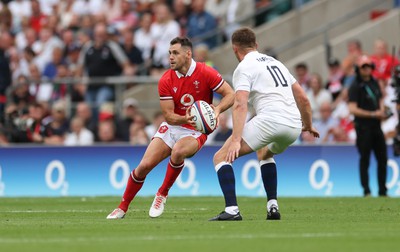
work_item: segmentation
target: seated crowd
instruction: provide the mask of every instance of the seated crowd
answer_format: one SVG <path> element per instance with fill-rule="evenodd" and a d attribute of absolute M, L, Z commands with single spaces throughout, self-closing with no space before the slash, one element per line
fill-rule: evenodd
<path fill-rule="evenodd" d="M 128 142 L 135 145 L 147 145 L 163 118 L 162 112 L 156 112 L 150 119 L 144 115 L 135 99 L 127 97 L 119 107 L 115 102 L 114 86 L 104 82 L 104 76 L 152 76 L 157 78 L 169 67 L 168 50 L 170 40 L 177 36 L 186 35 L 194 39 L 194 59 L 216 67 L 208 58 L 207 51 L 216 47 L 220 40 L 224 41 L 238 25 L 239 20 L 256 13 L 256 9 L 270 5 L 275 1 L 251 0 L 238 1 L 224 0 L 169 0 L 148 1 L 132 0 L 15 0 L 0 3 L 0 105 L 0 145 L 11 143 L 43 143 L 51 145 L 89 145 L 95 143 Z M 374 52 L 364 52 L 359 41 L 350 41 L 348 45 L 348 56 L 343 59 L 332 59 L 328 61 L 329 76 L 322 76 L 309 70 L 306 61 L 296 65 L 295 77 L 306 91 L 311 103 L 315 124 L 322 137 L 317 140 L 303 133 L 297 143 L 354 143 L 355 136 L 351 118 L 346 105 L 346 92 L 354 76 L 353 66 L 356 58 L 363 54 L 369 54 L 375 65 L 374 76 L 378 78 L 386 96 L 387 106 L 395 112 L 390 81 L 390 71 L 398 61 L 390 58 L 385 41 L 377 39 Z M 231 114 L 221 114 L 218 130 L 209 137 L 208 143 L 221 143 L 232 133 Z M 259 25 L 290 9 L 290 1 L 282 1 L 274 11 L 258 12 L 249 25 Z M 397 123 L 397 112 L 382 124 L 389 141 L 394 134 Z M 222 35 L 206 38 L 200 43 L 196 38 L 210 32 L 218 26 L 224 29 Z M 99 80 L 89 84 L 85 83 L 67 82 L 72 79 L 79 79 L 85 75 Z M 241 4 L 248 6 L 241 12 Z"/>

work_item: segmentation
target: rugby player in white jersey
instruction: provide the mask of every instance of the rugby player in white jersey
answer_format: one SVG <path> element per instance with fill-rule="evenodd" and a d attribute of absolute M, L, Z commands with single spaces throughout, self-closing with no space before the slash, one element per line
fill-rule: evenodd
<path fill-rule="evenodd" d="M 257 151 L 264 186 L 267 196 L 267 220 L 277 220 L 281 219 L 277 199 L 277 176 L 276 165 L 273 156 L 282 152 L 296 140 L 302 131 L 307 131 L 315 137 L 319 137 L 319 133 L 312 125 L 312 114 L 309 101 L 304 91 L 296 80 L 282 63 L 274 58 L 258 52 L 255 33 L 250 28 L 240 28 L 234 32 L 231 39 L 233 51 L 239 62 L 233 74 L 233 86 L 235 90 L 235 99 L 233 107 L 233 131 L 230 137 L 216 153 L 213 160 L 225 201 L 225 210 L 218 215 L 210 219 L 211 221 L 242 220 L 236 198 L 235 181 L 232 164 L 236 158 Z M 253 106 L 256 114 L 250 121 L 246 122 L 246 115 L 248 111 L 248 103 Z"/>

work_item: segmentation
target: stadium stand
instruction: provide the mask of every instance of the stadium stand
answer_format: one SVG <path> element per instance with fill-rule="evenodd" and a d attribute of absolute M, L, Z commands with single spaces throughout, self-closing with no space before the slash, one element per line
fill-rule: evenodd
<path fill-rule="evenodd" d="M 33 102 L 42 104 L 43 108 L 50 108 L 56 101 L 63 100 L 66 106 L 69 119 L 75 117 L 78 104 L 84 102 L 88 86 L 103 84 L 110 85 L 115 89 L 114 97 L 110 100 L 113 104 L 114 122 L 120 117 L 123 110 L 123 101 L 129 98 L 135 98 L 138 102 L 140 110 L 149 122 L 158 110 L 159 104 L 157 93 L 158 75 L 149 75 L 154 67 L 161 71 L 167 67 L 151 63 L 155 51 L 152 42 L 147 43 L 148 48 L 138 42 L 152 37 L 152 33 L 159 37 L 164 35 L 154 24 L 159 25 L 170 20 L 180 35 L 187 35 L 189 16 L 193 14 L 191 2 L 200 3 L 204 1 L 169 0 L 146 1 L 118 0 L 114 1 L 84 0 L 68 1 L 15 0 L 0 2 L 0 64 L 6 66 L 0 72 L 0 140 L 4 144 L 17 142 L 12 136 L 32 125 L 32 120 L 29 116 L 29 105 Z M 236 60 L 230 51 L 229 28 L 245 25 L 254 27 L 261 42 L 259 46 L 260 51 L 272 53 L 292 69 L 300 62 L 305 62 L 309 68 L 310 73 L 318 73 L 326 84 L 328 80 L 329 60 L 332 57 L 342 60 L 347 53 L 347 42 L 352 39 L 361 39 L 365 53 L 372 54 L 374 41 L 380 37 L 390 46 L 399 46 L 400 34 L 392 31 L 399 31 L 400 12 L 392 0 L 339 0 L 335 1 L 321 0 L 249 0 L 243 1 L 227 0 L 221 1 L 207 0 L 205 8 L 217 21 L 218 27 L 192 38 L 197 44 L 210 38 L 216 38 L 217 45 L 208 51 L 209 61 L 230 81 L 232 72 L 236 64 Z M 92 41 L 94 33 L 94 24 L 102 23 L 107 26 L 107 38 L 124 48 L 129 44 L 136 49 L 142 50 L 141 59 L 136 59 L 133 53 L 129 55 L 130 65 L 119 70 L 121 75 L 89 78 L 84 74 L 80 75 L 78 69 L 83 56 L 79 54 L 85 46 Z M 351 134 L 350 118 L 342 116 L 341 121 L 344 128 Z M 101 119 L 96 115 L 89 128 L 98 142 L 96 128 L 92 125 Z M 253 6 L 244 12 L 237 12 L 241 8 L 238 2 Z M 51 118 L 51 110 L 47 109 L 41 119 Z M 333 116 L 342 113 L 343 108 L 339 111 L 333 111 Z M 160 11 L 161 6 L 166 6 L 169 11 Z M 106 55 L 110 51 L 104 50 L 99 55 Z M 124 39 L 132 39 L 132 43 L 127 43 Z M 112 55 L 109 60 L 116 62 Z M 60 48 L 63 54 L 60 60 Z"/>

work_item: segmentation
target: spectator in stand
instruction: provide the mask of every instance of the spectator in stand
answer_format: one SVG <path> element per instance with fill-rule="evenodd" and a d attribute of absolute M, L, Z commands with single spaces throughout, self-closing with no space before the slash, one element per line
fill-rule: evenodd
<path fill-rule="evenodd" d="M 155 134 L 157 130 L 161 124 L 161 123 L 165 121 L 165 118 L 162 112 L 160 111 L 156 111 L 158 112 L 155 112 L 152 119 L 152 123 L 146 126 L 145 129 L 147 135 L 149 139 L 153 139 L 152 138 Z"/>
<path fill-rule="evenodd" d="M 110 20 L 109 24 L 114 27 L 121 33 L 125 30 L 131 30 L 135 29 L 138 25 L 139 20 L 138 15 L 138 14 L 134 9 L 134 5 L 133 0 L 122 0 L 120 3 L 120 14 L 116 17 Z"/>
<path fill-rule="evenodd" d="M 115 104 L 112 102 L 106 102 L 101 105 L 99 111 L 98 120 L 99 122 L 108 120 L 113 121 L 116 119 L 115 116 Z"/>
<path fill-rule="evenodd" d="M 42 12 L 41 7 L 39 1 L 35 0 L 31 0 L 31 15 L 29 19 L 30 27 L 31 27 L 39 34 L 42 28 L 46 25 L 47 21 L 47 16 L 43 13 Z"/>
<path fill-rule="evenodd" d="M 31 12 L 31 2 L 27 0 L 13 0 L 15 1 L 11 1 L 8 3 L 8 7 L 12 14 L 12 25 L 13 29 L 11 29 L 15 32 L 18 32 L 22 30 L 22 24 L 24 19 L 29 19 L 32 13 Z"/>
<path fill-rule="evenodd" d="M 60 18 L 56 13 L 52 13 L 54 14 L 49 15 L 47 19 L 46 27 L 52 31 L 52 32 L 58 36 L 60 36 L 62 29 L 60 23 Z"/>
<path fill-rule="evenodd" d="M 152 57 L 152 65 L 150 73 L 153 76 L 161 76 L 169 66 L 169 55 L 168 50 L 170 45 L 169 44 L 172 39 L 180 35 L 180 31 L 179 24 L 174 20 L 172 14 L 170 10 L 166 4 L 157 4 L 155 7 L 155 22 L 152 24 L 150 29 L 152 37 L 153 42 Z"/>
<path fill-rule="evenodd" d="M 370 55 L 371 60 L 374 65 L 374 68 L 372 73 L 374 78 L 378 80 L 381 86 L 385 86 L 386 83 L 390 80 L 394 67 L 399 64 L 399 60 L 394 56 L 391 55 L 388 51 L 388 47 L 386 42 L 382 39 L 377 39 L 374 43 L 374 54 Z"/>
<path fill-rule="evenodd" d="M 310 77 L 307 64 L 303 62 L 301 62 L 295 65 L 295 71 L 296 79 L 304 90 L 307 91 L 309 88 L 308 84 L 309 84 Z"/>
<path fill-rule="evenodd" d="M 39 0 L 39 1 L 41 8 L 41 9 L 44 14 L 49 16 L 50 15 L 53 13 L 57 13 L 56 11 L 58 7 L 60 0 Z"/>
<path fill-rule="evenodd" d="M 0 89 L 0 121 L 1 123 L 2 119 L 6 102 L 6 92 L 7 88 L 11 85 L 12 79 L 12 75 L 10 67 L 10 60 L 8 52 L 9 48 L 10 50 L 11 45 L 8 38 L 11 35 L 6 32 L 0 34 Z"/>
<path fill-rule="evenodd" d="M 81 117 L 74 117 L 71 121 L 70 126 L 71 132 L 67 133 L 64 141 L 64 145 L 69 146 L 79 146 L 92 145 L 94 142 L 94 135 L 90 130 L 85 127 L 85 124 Z"/>
<path fill-rule="evenodd" d="M 35 62 L 39 68 L 40 71 L 43 71 L 46 64 L 50 62 L 52 58 L 52 54 L 55 47 L 59 47 L 63 48 L 63 44 L 62 40 L 55 35 L 49 28 L 45 27 L 43 27 L 40 32 L 39 35 L 39 40 L 35 41 L 33 45 L 32 44 L 32 48 L 36 55 L 35 60 Z"/>
<path fill-rule="evenodd" d="M 45 101 L 49 101 L 51 99 L 52 91 L 52 85 L 48 83 L 42 83 L 41 74 L 41 73 L 38 67 L 35 63 L 31 63 L 29 66 L 29 71 L 30 73 L 29 78 L 30 82 L 30 86 L 29 91 L 30 89 L 30 94 L 35 97 L 35 100 L 39 102 Z"/>
<path fill-rule="evenodd" d="M 83 120 L 85 128 L 89 129 L 96 137 L 97 133 L 97 120 L 93 117 L 92 110 L 89 104 L 85 102 L 79 102 L 76 107 L 76 110 L 75 117 L 81 118 Z"/>
<path fill-rule="evenodd" d="M 228 2 L 226 15 L 219 19 L 219 27 L 223 27 L 224 29 L 225 38 L 229 39 L 235 30 L 241 26 L 245 26 L 252 27 L 254 24 L 254 20 L 250 17 L 254 16 L 255 9 L 255 0 L 231 0 L 226 2 Z"/>
<path fill-rule="evenodd" d="M 31 47 L 27 47 L 21 52 L 18 65 L 18 68 L 14 70 L 13 75 L 13 80 L 17 79 L 20 75 L 28 76 L 30 75 L 30 71 L 29 68 L 30 64 L 34 63 L 35 54 Z"/>
<path fill-rule="evenodd" d="M 88 77 L 95 77 L 118 76 L 122 74 L 130 75 L 132 72 L 132 68 L 127 57 L 121 48 L 117 43 L 110 41 L 107 35 L 107 27 L 103 24 L 100 23 L 95 26 L 94 34 L 95 32 L 94 42 L 86 43 L 81 50 L 78 66 L 77 75 L 78 77 L 82 76 L 84 72 L 87 73 Z M 114 87 L 101 82 L 94 85 L 89 84 L 86 93 L 86 100 L 92 107 L 94 115 L 97 115 L 97 108 L 101 106 L 103 103 L 114 100 Z"/>
<path fill-rule="evenodd" d="M 148 12 L 144 13 L 143 13 L 140 19 L 140 27 L 139 29 L 135 31 L 134 38 L 134 44 L 138 47 L 142 54 L 142 58 L 144 61 L 144 69 L 141 74 L 147 75 L 150 73 L 150 69 L 152 64 L 151 51 L 152 53 L 153 44 L 154 44 L 150 29 L 152 24 L 152 14 Z"/>
<path fill-rule="evenodd" d="M 117 142 L 117 137 L 116 139 L 115 131 L 116 131 L 114 122 L 111 120 L 103 120 L 105 121 L 100 121 L 98 125 L 98 142 L 104 143 L 108 143 Z"/>
<path fill-rule="evenodd" d="M 16 106 L 18 110 L 22 110 L 28 107 L 28 105 L 34 102 L 35 100 L 33 96 L 29 93 L 29 81 L 26 76 L 22 75 L 21 75 L 17 78 L 16 82 L 13 85 L 13 87 L 11 95 L 11 104 L 15 105 Z"/>
<path fill-rule="evenodd" d="M 193 56 L 195 61 L 199 62 L 203 62 L 207 65 L 217 70 L 217 69 L 214 63 L 210 60 L 209 55 L 209 49 L 207 45 L 205 44 L 198 44 L 193 50 Z"/>
<path fill-rule="evenodd" d="M 46 109 L 44 105 L 40 103 L 34 103 L 29 106 L 29 120 L 27 124 L 26 133 L 26 135 L 22 137 L 21 142 L 23 142 L 44 143 L 45 135 L 45 131 L 46 127 L 43 119 L 44 119 L 47 113 Z"/>
<path fill-rule="evenodd" d="M 28 106 L 21 108 L 18 107 L 19 104 L 9 103 L 8 104 L 5 110 L 5 120 L 3 126 L 0 128 L 10 142 L 19 143 L 25 143 L 30 141 L 28 138 L 27 131 L 28 127 L 32 122 L 28 110 Z"/>
<path fill-rule="evenodd" d="M 71 49 L 72 48 L 77 44 L 77 41 L 75 39 L 75 35 L 73 30 L 68 28 L 68 29 L 63 30 L 61 34 L 60 35 L 64 46 L 63 51 L 63 57 L 66 57 Z"/>
<path fill-rule="evenodd" d="M 122 31 L 122 35 L 123 41 L 122 47 L 129 60 L 131 65 L 133 69 L 133 74 L 136 75 L 138 74 L 144 61 L 143 62 L 142 54 L 138 47 L 134 44 L 134 40 L 133 33 L 130 29 L 126 29 Z"/>
<path fill-rule="evenodd" d="M 130 141 L 130 126 L 133 122 L 134 124 L 134 119 L 136 115 L 138 112 L 138 103 L 136 99 L 132 98 L 127 98 L 123 103 L 122 114 L 120 120 L 117 121 L 117 127 L 116 136 L 121 140 L 126 142 Z"/>
<path fill-rule="evenodd" d="M 362 50 L 362 45 L 360 41 L 355 39 L 353 40 L 348 41 L 347 46 L 347 56 L 342 60 L 341 67 L 344 73 L 345 77 L 343 83 L 346 88 L 348 88 L 354 80 L 355 75 L 354 68 L 360 56 L 364 54 Z"/>
<path fill-rule="evenodd" d="M 173 11 L 175 18 L 175 19 L 178 23 L 180 27 L 180 35 L 182 36 L 186 35 L 187 31 L 188 18 L 190 14 L 190 7 L 187 0 L 174 0 L 173 3 Z"/>
<path fill-rule="evenodd" d="M 69 128 L 69 121 L 67 117 L 67 114 L 65 102 L 60 100 L 53 104 L 51 111 L 51 120 L 45 127 L 45 132 L 43 142 L 50 145 L 62 145 L 64 142 L 65 136 L 68 132 Z"/>
<path fill-rule="evenodd" d="M 13 21 L 12 18 L 12 14 L 10 10 L 6 5 L 4 8 L 0 8 L 0 31 L 4 31 L 13 32 L 12 29 L 13 28 L 12 25 Z"/>
<path fill-rule="evenodd" d="M 106 16 L 107 21 L 110 22 L 115 19 L 121 16 L 121 2 L 125 0 L 103 0 L 102 3 L 102 11 Z"/>
<path fill-rule="evenodd" d="M 60 24 L 62 28 L 69 28 L 72 20 L 75 18 L 76 18 L 76 14 L 74 13 L 72 8 L 74 3 L 74 0 L 67 0 L 63 1 L 60 1 L 58 10 L 58 14 L 60 17 Z"/>
<path fill-rule="evenodd" d="M 72 44 L 66 48 L 65 55 L 65 60 L 68 66 L 68 69 L 72 76 L 75 76 L 77 72 L 79 56 L 81 48 L 81 47 L 78 43 L 74 42 L 76 43 Z"/>
<path fill-rule="evenodd" d="M 72 11 L 76 14 L 80 16 L 85 15 L 96 15 L 102 12 L 103 10 L 103 5 L 104 1 L 102 0 L 75 0 L 72 7 Z"/>
<path fill-rule="evenodd" d="M 68 84 L 64 82 L 60 82 L 60 81 L 66 79 L 64 78 L 72 77 L 70 74 L 69 70 L 67 65 L 63 63 L 64 64 L 58 64 L 56 70 L 56 75 L 53 79 L 57 80 L 57 83 L 53 83 L 53 90 L 51 100 L 53 101 L 57 101 L 61 99 L 65 99 L 67 95 Z"/>
<path fill-rule="evenodd" d="M 383 120 L 381 124 L 382 130 L 385 136 L 387 146 L 388 145 L 392 145 L 394 137 L 396 137 L 397 133 L 397 127 L 399 122 L 398 113 L 398 94 L 396 94 L 396 87 L 394 87 L 395 83 L 393 83 L 394 79 L 395 78 L 391 78 L 387 81 L 382 81 L 381 84 L 385 109 L 386 114 L 391 116 L 385 120 Z"/>
<path fill-rule="evenodd" d="M 145 145 L 149 144 L 150 140 L 150 139 L 147 134 L 145 128 L 147 126 L 147 122 L 143 114 L 139 113 L 137 113 L 134 118 L 134 120 L 131 124 L 129 128 L 129 140 L 130 144 L 135 145 Z"/>
<path fill-rule="evenodd" d="M 57 69 L 58 65 L 66 63 L 65 62 L 63 56 L 63 49 L 60 47 L 54 47 L 52 54 L 52 60 L 45 65 L 42 76 L 49 79 L 54 79 L 57 74 Z"/>
<path fill-rule="evenodd" d="M 332 101 L 332 97 L 330 93 L 330 92 L 325 89 L 324 90 L 322 79 L 320 75 L 315 73 L 311 75 L 311 77 L 309 81 L 309 88 L 307 92 L 307 96 L 310 102 L 311 107 L 313 116 L 313 120 L 319 120 L 320 118 L 320 109 L 321 105 L 325 102 L 331 103 Z"/>
<path fill-rule="evenodd" d="M 34 43 L 37 39 L 37 34 L 33 28 L 29 27 L 24 27 L 23 30 L 17 33 L 15 39 L 15 43 L 18 50 L 19 51 L 21 52 L 22 51 L 27 47 L 33 48 L 32 47 Z"/>
<path fill-rule="evenodd" d="M 216 29 L 217 25 L 216 18 L 206 11 L 205 10 L 205 6 L 206 0 L 193 0 L 191 5 L 192 11 L 189 17 L 188 25 L 187 30 L 187 36 L 193 39 L 194 43 L 193 44 L 195 47 L 200 41 L 195 38 L 204 35 Z M 215 33 L 213 36 L 209 37 L 202 41 L 202 43 L 206 43 L 209 48 L 212 49 L 217 46 L 217 37 Z"/>
<path fill-rule="evenodd" d="M 333 101 L 337 100 L 336 99 L 339 95 L 343 88 L 342 82 L 343 80 L 344 75 L 342 69 L 341 69 L 339 60 L 334 58 L 330 58 L 328 62 L 328 66 L 329 70 L 328 80 L 326 86 L 327 90 L 331 93 Z"/>
<path fill-rule="evenodd" d="M 334 134 L 341 131 L 335 128 L 339 128 L 341 129 L 339 126 L 339 120 L 336 118 L 332 117 L 332 110 L 331 103 L 329 102 L 323 102 L 320 107 L 319 110 L 320 115 L 320 119 L 315 121 L 314 126 L 319 132 L 320 134 L 320 138 L 316 139 L 315 142 L 318 143 L 333 143 L 335 140 L 334 136 L 336 135 Z M 343 134 L 347 135 L 346 134 L 345 131 Z"/>

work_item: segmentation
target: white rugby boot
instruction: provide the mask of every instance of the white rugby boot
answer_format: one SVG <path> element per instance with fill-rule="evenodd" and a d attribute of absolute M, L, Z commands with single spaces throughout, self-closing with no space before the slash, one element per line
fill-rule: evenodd
<path fill-rule="evenodd" d="M 120 219 L 124 218 L 125 214 L 126 214 L 122 209 L 118 208 L 114 209 L 106 218 L 107 219 Z"/>
<path fill-rule="evenodd" d="M 167 198 L 158 193 L 157 193 L 154 199 L 150 209 L 149 212 L 149 216 L 153 218 L 159 217 L 163 213 Z"/>

